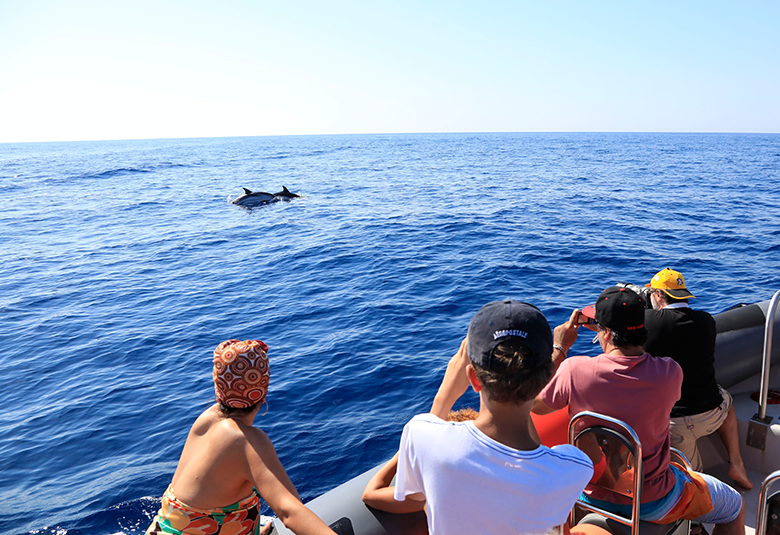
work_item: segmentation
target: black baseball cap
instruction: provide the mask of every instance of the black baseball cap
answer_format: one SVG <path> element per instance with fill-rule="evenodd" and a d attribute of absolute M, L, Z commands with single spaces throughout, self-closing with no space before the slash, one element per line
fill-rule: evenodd
<path fill-rule="evenodd" d="M 594 319 L 598 323 L 613 330 L 622 331 L 630 331 L 643 328 L 645 319 L 645 302 L 636 292 L 622 287 L 612 286 L 602 292 L 595 305 L 585 307 L 582 311 L 583 315 Z"/>
<path fill-rule="evenodd" d="M 510 340 L 517 340 L 530 349 L 534 357 L 533 362 L 529 362 L 526 367 L 534 367 L 545 360 L 551 359 L 553 338 L 549 324 L 542 312 L 534 306 L 523 302 L 512 300 L 490 302 L 483 306 L 471 319 L 468 331 L 468 355 L 470 360 L 484 369 L 493 369 L 492 355 L 494 350 L 499 343 Z M 503 367 L 496 370 L 500 371 Z"/>

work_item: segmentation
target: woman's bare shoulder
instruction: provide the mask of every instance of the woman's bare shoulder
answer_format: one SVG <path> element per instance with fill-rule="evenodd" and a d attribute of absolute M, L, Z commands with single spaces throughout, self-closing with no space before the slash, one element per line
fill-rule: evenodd
<path fill-rule="evenodd" d="M 230 418 L 223 418 L 212 423 L 212 429 L 211 433 L 214 441 L 221 443 L 224 448 L 240 448 L 246 450 L 248 445 L 250 450 L 254 449 L 260 451 L 274 448 L 269 438 L 264 431 L 252 425 Z"/>
<path fill-rule="evenodd" d="M 207 432 L 212 426 L 221 420 L 219 412 L 216 405 L 213 405 L 200 414 L 193 424 L 191 430 L 193 432 L 200 434 Z"/>
<path fill-rule="evenodd" d="M 233 451 L 241 451 L 251 455 L 253 451 L 259 454 L 274 450 L 271 441 L 264 431 L 252 425 L 233 418 L 223 416 L 216 405 L 202 413 L 194 423 L 190 432 L 190 437 L 196 444 L 205 439 L 204 444 L 208 444 L 211 450 L 223 454 Z"/>

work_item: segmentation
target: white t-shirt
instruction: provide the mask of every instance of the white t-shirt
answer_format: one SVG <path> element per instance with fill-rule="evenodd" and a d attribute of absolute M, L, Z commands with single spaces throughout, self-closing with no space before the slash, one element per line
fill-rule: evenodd
<path fill-rule="evenodd" d="M 431 535 L 499 535 L 525 535 L 549 532 L 551 528 L 564 523 L 574 503 L 593 474 L 592 462 L 583 452 L 570 445 L 562 445 L 551 448 L 542 446 L 530 451 L 515 450 L 490 438 L 477 429 L 473 422 L 446 422 L 431 414 L 416 415 L 406 426 L 402 435 L 394 498 L 400 501 L 407 495 L 422 492 L 426 498 L 429 531 Z"/>

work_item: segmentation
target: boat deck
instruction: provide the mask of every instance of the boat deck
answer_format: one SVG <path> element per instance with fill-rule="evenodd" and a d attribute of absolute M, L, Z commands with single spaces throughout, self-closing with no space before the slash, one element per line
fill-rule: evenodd
<path fill-rule="evenodd" d="M 745 504 L 746 535 L 753 535 L 755 531 L 761 482 L 771 473 L 780 469 L 780 405 L 767 405 L 767 415 L 772 417 L 767 434 L 765 450 L 762 450 L 746 445 L 749 422 L 758 411 L 758 404 L 750 398 L 751 394 L 758 391 L 761 378 L 757 375 L 727 389 L 734 399 L 734 406 L 739 424 L 739 432 L 742 456 L 754 487 L 751 491 L 734 486 L 742 494 Z M 718 436 L 715 434 L 699 440 L 699 446 L 706 472 L 713 475 L 726 482 L 734 484 L 727 476 L 728 463 L 725 449 Z M 770 387 L 780 391 L 780 365 L 772 368 L 770 375 Z M 712 526 L 707 526 L 710 533 Z"/>

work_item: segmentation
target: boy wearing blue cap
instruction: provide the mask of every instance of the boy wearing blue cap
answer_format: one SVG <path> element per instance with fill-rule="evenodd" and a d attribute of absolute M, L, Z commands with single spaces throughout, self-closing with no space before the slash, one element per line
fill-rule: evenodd
<path fill-rule="evenodd" d="M 570 509 L 593 474 L 592 462 L 584 453 L 568 444 L 548 448 L 535 441 L 529 429 L 530 411 L 535 397 L 553 374 L 555 367 L 552 360 L 553 339 L 548 322 L 536 307 L 516 301 L 496 301 L 483 306 L 471 320 L 467 337 L 449 363 L 431 413 L 415 416 L 405 427 L 401 440 L 394 498 L 399 501 L 413 499 L 426 500 L 429 532 L 433 535 L 462 533 L 523 534 L 549 533 L 566 522 Z M 480 411 L 476 420 L 467 422 L 448 422 L 443 419 L 454 403 L 470 386 L 480 395 Z"/>

